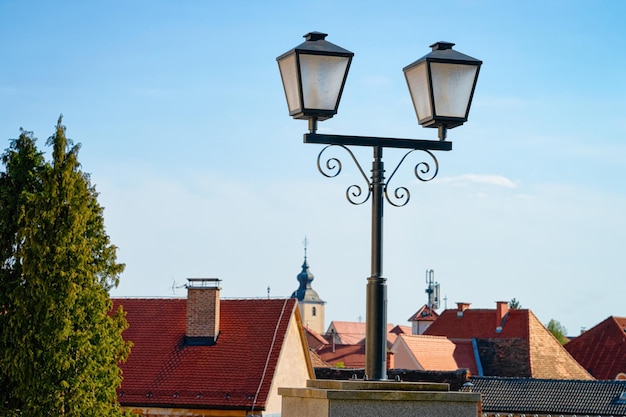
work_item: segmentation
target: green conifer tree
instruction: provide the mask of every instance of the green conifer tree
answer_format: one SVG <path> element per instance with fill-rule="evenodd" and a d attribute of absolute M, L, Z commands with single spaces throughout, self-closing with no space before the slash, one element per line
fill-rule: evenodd
<path fill-rule="evenodd" d="M 0 409 L 5 415 L 42 416 L 122 416 L 115 393 L 122 380 L 118 365 L 130 352 L 130 343 L 123 341 L 121 334 L 127 325 L 122 309 L 111 313 L 112 304 L 107 291 L 117 284 L 124 265 L 116 262 L 116 250 L 105 231 L 102 207 L 97 203 L 97 194 L 87 174 L 82 172 L 77 157 L 80 146 L 71 144 L 65 136 L 65 128 L 60 117 L 55 132 L 48 142 L 52 147 L 52 162 L 45 162 L 30 132 L 22 132 L 19 139 L 13 141 L 2 159 L 5 169 L 0 178 L 0 217 L 2 281 L 0 348 Z"/>

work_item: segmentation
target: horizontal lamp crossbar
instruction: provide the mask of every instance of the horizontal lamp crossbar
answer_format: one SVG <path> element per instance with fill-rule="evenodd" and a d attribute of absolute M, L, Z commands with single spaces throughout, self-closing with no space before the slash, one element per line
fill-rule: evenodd
<path fill-rule="evenodd" d="M 452 148 L 452 142 L 447 141 L 433 140 L 410 139 L 390 138 L 356 136 L 336 135 L 329 135 L 313 133 L 304 134 L 304 143 L 324 144 L 333 145 L 373 146 L 378 146 L 388 148 L 400 148 L 420 150 L 445 151 L 450 151 Z"/>

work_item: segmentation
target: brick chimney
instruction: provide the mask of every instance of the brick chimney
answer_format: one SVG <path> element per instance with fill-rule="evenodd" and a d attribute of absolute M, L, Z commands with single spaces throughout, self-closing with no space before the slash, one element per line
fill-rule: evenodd
<path fill-rule="evenodd" d="M 496 332 L 501 332 L 505 322 L 506 317 L 509 311 L 509 302 L 505 301 L 496 301 Z"/>
<path fill-rule="evenodd" d="M 220 312 L 220 284 L 221 280 L 216 278 L 189 278 L 187 286 L 187 324 L 185 341 L 187 345 L 202 345 L 207 346 L 214 345 L 217 341 L 219 334 Z"/>
<path fill-rule="evenodd" d="M 464 311 L 468 309 L 469 309 L 471 303 L 463 302 L 457 302 L 457 317 L 463 317 Z"/>

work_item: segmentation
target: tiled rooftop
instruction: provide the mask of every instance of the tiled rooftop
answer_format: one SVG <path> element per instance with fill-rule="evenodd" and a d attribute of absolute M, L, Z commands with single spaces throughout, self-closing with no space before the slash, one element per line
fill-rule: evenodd
<path fill-rule="evenodd" d="M 484 413 L 504 413 L 532 415 L 537 414 L 566 415 L 613 416 L 626 416 L 626 381 L 588 381 L 566 380 L 511 378 L 481 377 L 472 377 L 469 381 L 473 384 L 472 391 L 483 394 L 482 408 Z"/>
<path fill-rule="evenodd" d="M 423 334 L 428 335 L 445 336 L 452 339 L 476 339 L 483 368 L 483 375 L 588 380 L 593 378 L 560 344 L 529 309 L 509 309 L 505 306 L 500 315 L 497 309 L 446 309 L 439 317 Z M 503 303 L 498 302 L 499 307 L 503 307 Z"/>
<path fill-rule="evenodd" d="M 458 369 L 469 369 L 472 374 L 477 374 L 477 368 L 471 339 L 456 339 L 452 340 L 445 337 L 438 336 L 406 335 L 403 334 L 398 336 L 402 341 L 395 344 L 404 342 L 424 370 L 431 371 L 454 371 Z"/>
<path fill-rule="evenodd" d="M 431 308 L 427 305 L 424 305 L 415 313 L 408 319 L 409 322 L 418 321 L 433 321 L 437 319 L 439 315 L 435 310 Z"/>
<path fill-rule="evenodd" d="M 578 336 L 565 345 L 565 349 L 584 367 L 597 379 L 615 379 L 619 373 L 626 374 L 626 318 L 620 317 L 609 317 L 597 325 Z"/>
<path fill-rule="evenodd" d="M 449 309 L 442 312 L 437 320 L 431 324 L 424 334 L 466 339 L 477 338 L 522 338 L 528 340 L 529 330 L 529 317 L 530 311 L 526 309 L 510 309 L 504 325 L 496 320 L 496 309 L 467 309 L 461 313 L 455 309 Z M 501 326 L 500 332 L 496 327 Z"/>
<path fill-rule="evenodd" d="M 365 344 L 351 345 L 341 345 L 337 344 L 335 345 L 329 344 L 331 345 L 326 345 L 317 350 L 317 354 L 321 357 L 322 360 L 334 366 L 340 363 L 347 368 L 365 368 Z"/>
<path fill-rule="evenodd" d="M 331 331 L 334 331 L 335 339 L 336 343 L 348 345 L 364 344 L 366 335 L 366 322 L 361 322 L 332 321 L 326 333 L 327 336 L 330 336 Z M 388 339 L 390 337 L 389 332 L 394 328 L 394 324 L 387 324 Z M 395 333 L 390 336 L 395 340 L 396 335 Z"/>
<path fill-rule="evenodd" d="M 324 345 L 328 344 L 328 341 L 322 336 L 313 330 L 309 328 L 305 327 L 304 330 L 307 342 L 309 348 L 315 350 Z"/>
<path fill-rule="evenodd" d="M 214 346 L 187 346 L 184 342 L 186 323 L 186 299 L 113 299 L 115 307 L 123 305 L 130 326 L 123 334 L 124 339 L 135 343 L 127 362 L 121 365 L 124 379 L 118 393 L 119 400 L 124 405 L 171 406 L 184 407 L 210 406 L 220 408 L 262 408 L 265 404 L 288 325 L 296 306 L 296 299 L 271 299 L 221 300 L 220 336 Z"/>

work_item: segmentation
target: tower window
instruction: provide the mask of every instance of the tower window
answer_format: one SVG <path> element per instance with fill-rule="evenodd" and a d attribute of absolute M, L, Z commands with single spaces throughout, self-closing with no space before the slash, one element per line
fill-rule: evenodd
<path fill-rule="evenodd" d="M 313 306 L 312 309 L 312 316 L 316 316 L 316 307 Z"/>

